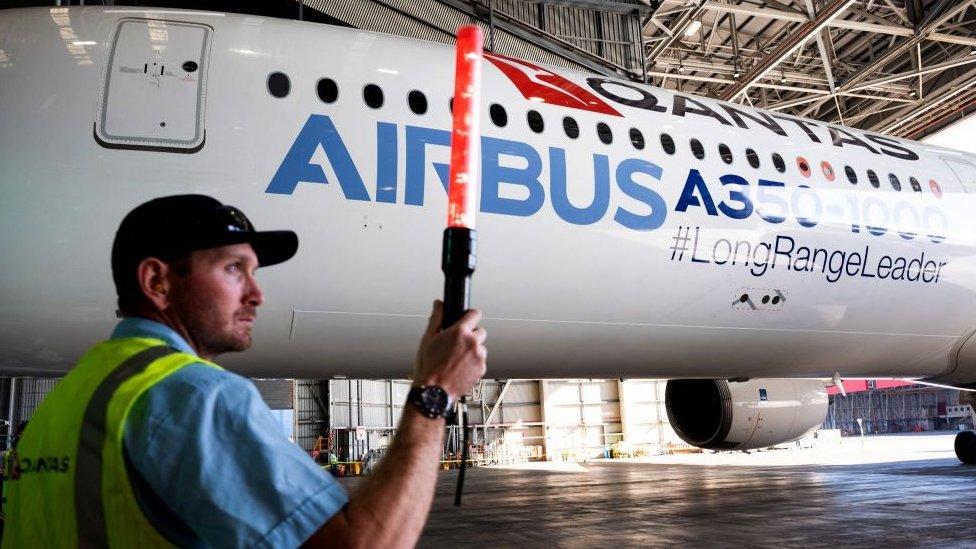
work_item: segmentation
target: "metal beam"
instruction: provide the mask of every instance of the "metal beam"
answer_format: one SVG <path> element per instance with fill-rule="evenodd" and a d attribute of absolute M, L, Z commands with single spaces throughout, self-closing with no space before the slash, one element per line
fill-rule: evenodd
<path fill-rule="evenodd" d="M 976 75 L 966 74 L 939 88 L 946 93 L 937 94 L 930 92 L 927 100 L 921 105 L 900 111 L 894 115 L 895 120 L 886 125 L 876 124 L 872 129 L 880 127 L 879 131 L 889 133 L 924 114 L 945 102 L 970 89 L 976 84 Z"/>
<path fill-rule="evenodd" d="M 683 67 L 689 71 L 706 71 L 714 73 L 720 73 L 733 74 L 733 68 L 731 64 L 702 61 L 695 59 L 680 60 L 668 57 L 670 58 L 659 58 L 656 62 L 657 67 L 668 67 L 672 68 Z M 800 82 L 826 86 L 827 82 L 823 76 L 818 74 L 811 74 L 790 69 L 786 69 L 784 73 L 787 79 L 793 82 Z M 678 74 L 673 76 L 680 78 L 684 74 Z"/>
<path fill-rule="evenodd" d="M 777 111 L 817 101 L 823 101 L 838 97 L 850 97 L 887 102 L 910 103 L 916 103 L 914 99 L 897 98 L 848 92 L 828 93 L 811 97 L 803 97 L 776 104 L 767 109 Z"/>
<path fill-rule="evenodd" d="M 732 79 L 709 76 L 685 74 L 679 74 L 660 71 L 648 71 L 648 76 L 668 79 L 672 79 L 678 81 L 693 81 L 724 84 L 729 85 L 734 84 L 736 81 Z M 761 83 L 757 83 L 753 87 L 793 92 L 819 94 L 825 96 L 831 93 L 827 90 L 822 90 L 814 88 L 807 88 L 795 86 Z"/>
<path fill-rule="evenodd" d="M 869 81 L 862 84 L 851 89 L 851 91 L 859 91 L 893 82 L 900 80 L 909 79 L 931 73 L 937 72 L 964 65 L 976 63 L 976 56 L 970 56 L 966 58 L 941 63 L 906 73 L 897 74 Z"/>
<path fill-rule="evenodd" d="M 483 422 L 483 426 L 488 426 L 492 421 L 500 406 L 513 380 L 509 379 L 510 380 L 506 380 L 500 392 L 498 397 L 492 407 L 490 412 Z"/>
<path fill-rule="evenodd" d="M 645 57 L 645 62 L 648 66 L 682 37 L 689 24 L 701 15 L 706 0 L 695 0 L 695 3 L 679 16 L 677 21 L 671 28 L 671 35 L 667 38 L 655 44 L 654 49 Z"/>
<path fill-rule="evenodd" d="M 829 31 L 822 30 L 816 34 L 816 40 L 819 52 L 827 79 L 831 93 L 835 91 L 835 82 L 832 69 L 831 61 L 826 48 L 824 38 L 824 34 Z M 812 0 L 805 0 L 806 7 L 812 18 L 815 14 L 815 11 Z"/>
<path fill-rule="evenodd" d="M 853 88 L 848 91 L 836 90 L 827 97 L 807 98 L 802 98 L 775 106 L 772 110 L 778 110 L 782 108 L 804 104 L 839 96 L 855 97 L 880 101 L 891 101 L 911 103 L 917 103 L 916 100 L 900 98 L 868 96 L 851 93 L 883 86 L 886 91 L 895 91 L 890 84 L 897 81 L 919 77 L 923 75 L 946 70 L 960 66 L 976 63 L 976 57 L 970 57 L 946 62 L 906 73 L 902 73 L 873 80 Z M 799 116 L 803 117 L 810 116 L 819 105 L 812 105 L 801 112 Z M 910 91 L 910 87 L 902 90 L 904 92 Z M 918 95 L 920 100 L 922 95 L 919 91 Z"/>
<path fill-rule="evenodd" d="M 777 20 L 781 21 L 803 23 L 808 22 L 810 18 L 801 13 L 766 8 L 748 4 L 725 4 L 710 0 L 704 4 L 704 10 L 719 13 L 730 13 Z M 891 23 L 885 24 L 837 19 L 830 22 L 827 26 L 834 28 L 889 35 L 909 37 L 915 35 L 915 31 L 912 27 L 902 26 Z M 945 33 L 930 33 L 926 39 L 937 41 L 972 46 L 976 45 L 976 37 L 968 37 Z M 665 0 L 669 2 L 678 2 L 682 0 Z M 850 10 L 858 13 L 862 10 Z"/>
<path fill-rule="evenodd" d="M 890 49 L 883 55 L 867 66 L 861 68 L 838 86 L 839 91 L 850 91 L 870 76 L 893 61 L 904 56 L 904 54 L 934 32 L 938 27 L 956 15 L 966 10 L 972 5 L 974 0 L 967 0 L 950 8 L 943 14 L 926 23 L 916 35 Z"/>
<path fill-rule="evenodd" d="M 746 75 L 739 82 L 723 92 L 721 96 L 722 100 L 734 100 L 744 93 L 749 87 L 757 82 L 767 74 L 776 66 L 795 52 L 805 44 L 809 38 L 820 32 L 829 22 L 835 19 L 857 0 L 835 0 L 827 6 L 813 19 L 802 25 L 772 52 L 769 56 L 765 57 Z"/>
<path fill-rule="evenodd" d="M 934 32 L 928 35 L 928 39 L 931 40 L 940 42 L 970 46 L 976 46 L 976 37 L 967 37 L 945 33 L 940 33 Z"/>

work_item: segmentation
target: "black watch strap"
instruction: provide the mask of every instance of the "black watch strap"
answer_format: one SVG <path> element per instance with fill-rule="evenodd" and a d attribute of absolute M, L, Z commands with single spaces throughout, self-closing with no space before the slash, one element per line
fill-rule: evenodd
<path fill-rule="evenodd" d="M 411 386 L 407 399 L 408 403 L 412 404 L 426 417 L 434 419 L 444 417 L 448 414 L 449 397 L 446 391 L 442 388 L 438 386 L 421 386 Z"/>

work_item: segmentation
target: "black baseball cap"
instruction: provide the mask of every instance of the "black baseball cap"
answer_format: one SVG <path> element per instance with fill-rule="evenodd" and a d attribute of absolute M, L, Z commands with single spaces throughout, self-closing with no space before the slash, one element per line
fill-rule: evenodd
<path fill-rule="evenodd" d="M 121 223 L 115 237 L 112 252 L 113 277 L 117 288 L 125 288 L 140 262 L 147 257 L 156 257 L 165 261 L 171 261 L 192 251 L 250 242 L 260 266 L 264 267 L 284 262 L 294 256 L 298 247 L 298 236 L 292 231 L 256 231 L 249 219 L 238 209 L 205 195 L 189 194 L 156 198 L 140 205 L 127 214 Z"/>

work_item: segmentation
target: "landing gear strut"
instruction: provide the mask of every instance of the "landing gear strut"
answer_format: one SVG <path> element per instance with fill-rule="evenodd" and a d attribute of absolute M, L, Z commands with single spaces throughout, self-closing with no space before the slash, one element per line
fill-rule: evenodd
<path fill-rule="evenodd" d="M 955 452 L 959 460 L 966 464 L 971 465 L 976 464 L 976 432 L 970 431 L 964 431 L 957 434 L 954 444 Z"/>

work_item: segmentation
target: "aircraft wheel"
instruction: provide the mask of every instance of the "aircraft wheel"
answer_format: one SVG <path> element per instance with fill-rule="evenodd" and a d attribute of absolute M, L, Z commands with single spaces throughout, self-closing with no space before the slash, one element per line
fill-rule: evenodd
<path fill-rule="evenodd" d="M 964 431 L 957 434 L 954 444 L 955 452 L 959 460 L 966 464 L 971 465 L 976 464 L 976 432 L 970 431 Z"/>

